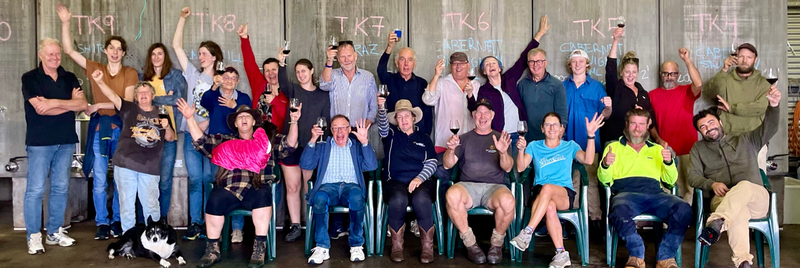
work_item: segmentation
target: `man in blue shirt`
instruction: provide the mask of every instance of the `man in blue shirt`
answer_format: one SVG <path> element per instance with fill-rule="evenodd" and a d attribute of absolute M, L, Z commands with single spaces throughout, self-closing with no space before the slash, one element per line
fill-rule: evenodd
<path fill-rule="evenodd" d="M 378 64 L 377 71 L 378 77 L 381 83 L 387 85 L 389 94 L 386 98 L 385 106 L 388 112 L 393 112 L 397 101 L 403 99 L 410 100 L 412 107 L 419 107 L 422 111 L 423 115 L 421 120 L 416 125 L 423 134 L 430 135 L 433 127 L 433 110 L 431 106 L 425 105 L 422 101 L 422 96 L 428 85 L 428 81 L 423 78 L 417 76 L 413 73 L 416 63 L 416 57 L 415 53 L 411 48 L 405 47 L 401 48 L 395 58 L 395 63 L 398 72 L 394 73 L 387 71 L 387 67 L 392 50 L 398 39 L 395 33 L 391 32 L 388 38 L 386 51 L 381 57 Z"/>
<path fill-rule="evenodd" d="M 317 126 L 312 127 L 312 137 L 302 154 L 300 161 L 300 168 L 308 170 L 317 169 L 317 186 L 310 189 L 307 196 L 308 202 L 312 204 L 313 216 L 313 229 L 316 247 L 312 249 L 312 254 L 308 260 L 309 264 L 322 264 L 325 260 L 329 259 L 330 239 L 328 232 L 328 215 L 329 207 L 339 205 L 348 206 L 350 218 L 350 234 L 349 238 L 350 252 L 350 261 L 359 262 L 365 259 L 363 249 L 364 241 L 364 228 L 362 224 L 366 209 L 366 185 L 363 175 L 363 171 L 371 171 L 377 169 L 377 160 L 374 152 L 368 141 L 368 129 L 370 125 L 364 118 L 357 123 L 353 138 L 349 137 L 351 130 L 350 121 L 345 115 L 337 115 L 332 118 L 330 128 L 333 136 L 323 143 L 315 142 L 324 132 Z"/>
<path fill-rule="evenodd" d="M 567 69 L 571 76 L 563 82 L 567 97 L 568 121 L 565 133 L 566 140 L 574 141 L 580 146 L 582 150 L 586 150 L 587 140 L 586 122 L 583 118 L 591 118 L 595 114 L 601 114 L 607 118 L 611 113 L 611 98 L 607 96 L 603 84 L 587 75 L 587 71 L 591 68 L 589 56 L 585 51 L 578 49 L 569 54 Z M 600 220 L 602 216 L 600 205 L 599 189 L 597 181 L 598 156 L 594 156 L 594 162 L 590 165 L 585 165 L 589 182 L 588 202 L 589 206 L 589 220 Z M 580 186 L 580 174 L 576 172 L 573 176 L 573 186 Z M 594 133 L 595 145 L 602 149 L 599 136 L 599 130 Z"/>

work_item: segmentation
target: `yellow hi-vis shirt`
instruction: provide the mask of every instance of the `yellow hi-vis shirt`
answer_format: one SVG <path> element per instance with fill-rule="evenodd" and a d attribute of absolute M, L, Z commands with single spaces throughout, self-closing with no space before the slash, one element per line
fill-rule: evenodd
<path fill-rule="evenodd" d="M 661 152 L 663 148 L 661 145 L 646 140 L 646 145 L 638 152 L 629 145 L 626 137 L 621 137 L 620 140 L 609 144 L 603 152 L 603 156 L 600 161 L 601 166 L 598 170 L 598 178 L 600 182 L 610 186 L 617 182 L 624 179 L 635 178 L 647 178 L 673 185 L 677 179 L 677 170 L 674 158 L 667 165 L 663 160 Z M 605 166 L 603 161 L 608 153 L 609 147 L 616 156 L 614 163 L 610 166 Z"/>

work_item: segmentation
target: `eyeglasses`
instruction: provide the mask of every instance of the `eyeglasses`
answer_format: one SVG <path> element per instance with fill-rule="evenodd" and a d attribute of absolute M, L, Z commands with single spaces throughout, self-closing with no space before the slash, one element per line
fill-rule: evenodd
<path fill-rule="evenodd" d="M 557 127 L 562 125 L 558 123 L 544 123 L 543 126 L 545 128 L 555 128 Z"/>
<path fill-rule="evenodd" d="M 338 127 L 331 127 L 332 132 L 347 131 L 349 127 L 350 126 L 342 126 Z"/>
<path fill-rule="evenodd" d="M 660 73 L 662 77 L 677 77 L 679 76 L 679 72 L 662 72 Z"/>
<path fill-rule="evenodd" d="M 238 77 L 234 76 L 224 76 L 221 78 L 225 81 L 234 81 L 238 79 Z"/>
<path fill-rule="evenodd" d="M 543 60 L 529 60 L 527 61 L 528 65 L 543 65 L 547 60 L 545 59 Z"/>
<path fill-rule="evenodd" d="M 465 66 L 469 63 L 465 62 L 451 62 L 451 65 L 459 67 L 457 66 Z"/>

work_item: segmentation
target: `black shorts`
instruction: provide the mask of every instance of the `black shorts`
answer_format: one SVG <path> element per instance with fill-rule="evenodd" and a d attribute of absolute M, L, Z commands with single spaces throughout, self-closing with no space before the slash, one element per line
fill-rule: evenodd
<path fill-rule="evenodd" d="M 574 199 L 575 201 L 576 192 L 570 188 L 564 187 L 567 192 L 569 200 L 569 209 L 573 209 Z M 532 189 L 531 198 L 532 202 L 538 195 L 541 191 L 543 187 L 543 185 L 539 184 L 541 185 L 535 185 Z"/>
<path fill-rule="evenodd" d="M 303 152 L 304 147 L 299 147 L 295 149 L 293 153 L 284 158 L 279 160 L 280 165 L 285 166 L 299 166 L 300 159 Z"/>
<path fill-rule="evenodd" d="M 235 210 L 241 208 L 249 210 L 272 206 L 272 194 L 270 185 L 262 185 L 259 189 L 251 188 L 242 192 L 243 198 L 241 201 L 231 192 L 221 187 L 213 187 L 206 205 L 206 213 L 211 215 L 222 216 L 226 215 Z"/>

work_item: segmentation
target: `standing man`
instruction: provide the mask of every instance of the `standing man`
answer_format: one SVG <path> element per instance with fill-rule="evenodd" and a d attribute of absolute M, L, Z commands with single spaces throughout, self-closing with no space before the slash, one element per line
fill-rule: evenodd
<path fill-rule="evenodd" d="M 768 101 L 766 97 L 768 90 L 777 89 L 775 85 L 770 86 L 769 82 L 762 76 L 760 71 L 755 69 L 754 65 L 758 60 L 758 53 L 755 47 L 749 43 L 744 43 L 737 48 L 737 56 L 725 59 L 723 67 L 714 77 L 707 82 L 706 89 L 703 93 L 709 99 L 718 101 L 719 115 L 725 132 L 731 135 L 738 135 L 755 129 L 762 123 Z M 766 163 L 767 151 L 766 146 L 758 154 L 759 168 L 766 169 Z M 729 72 L 731 65 L 737 65 L 733 71 Z"/>
<path fill-rule="evenodd" d="M 780 91 L 773 87 L 766 97 L 769 102 L 763 124 L 755 130 L 738 135 L 730 135 L 726 133 L 724 124 L 716 114 L 708 110 L 702 111 L 694 117 L 693 123 L 704 139 L 697 142 L 691 149 L 692 170 L 689 174 L 689 183 L 694 187 L 703 189 L 705 194 L 712 194 L 711 203 L 712 213 L 706 221 L 706 226 L 697 238 L 705 245 L 715 244 L 722 232 L 728 231 L 728 242 L 733 252 L 732 260 L 736 268 L 751 267 L 753 257 L 750 253 L 749 231 L 748 223 L 751 218 L 763 218 L 769 211 L 770 197 L 768 192 L 764 187 L 756 161 L 759 150 L 777 133 L 780 122 Z"/>
<path fill-rule="evenodd" d="M 545 51 L 540 48 L 533 48 L 527 54 L 528 71 L 523 75 L 517 86 L 522 100 L 523 108 L 526 112 L 528 118 L 527 122 L 529 130 L 534 130 L 539 129 L 542 124 L 544 115 L 550 112 L 555 112 L 564 117 L 563 122 L 569 122 L 566 93 L 562 82 L 555 77 L 551 76 L 546 70 L 547 64 L 547 56 Z M 540 131 L 529 131 L 526 135 L 526 140 L 530 141 L 541 140 L 545 138 L 544 134 Z"/>
<path fill-rule="evenodd" d="M 25 100 L 24 104 L 27 129 L 26 134 L 26 148 L 29 164 L 23 209 L 27 236 L 28 254 L 41 254 L 45 252 L 40 231 L 42 219 L 42 200 L 48 175 L 50 179 L 50 192 L 46 226 L 48 234 L 46 240 L 47 245 L 72 246 L 75 240 L 67 236 L 62 227 L 66 207 L 69 184 L 69 173 L 72 155 L 75 149 L 74 144 L 78 142 L 74 121 L 76 111 L 82 111 L 88 106 L 76 76 L 72 73 L 65 71 L 61 65 L 61 47 L 57 39 L 46 38 L 39 43 L 38 55 L 40 61 L 39 67 L 22 75 L 22 93 Z"/>
<path fill-rule="evenodd" d="M 373 75 L 369 71 L 357 68 L 356 63 L 358 56 L 354 48 L 352 41 L 341 41 L 338 46 L 338 50 L 335 50 L 330 47 L 327 48 L 327 60 L 320 79 L 320 88 L 325 91 L 329 91 L 331 100 L 331 115 L 341 114 L 351 119 L 351 126 L 355 126 L 355 123 L 365 119 L 368 126 L 375 120 L 377 113 L 377 91 Z M 337 58 L 341 67 L 334 70 L 332 65 L 335 56 Z"/>
<path fill-rule="evenodd" d="M 691 204 L 694 190 L 687 183 L 688 172 L 691 168 L 691 160 L 688 154 L 697 139 L 697 135 L 689 126 L 692 119 L 694 103 L 700 96 L 703 83 L 699 72 L 691 60 L 689 50 L 685 48 L 679 48 L 678 53 L 688 70 L 692 84 L 681 85 L 677 83 L 680 74 L 677 63 L 670 61 L 664 62 L 661 67 L 661 78 L 662 86 L 649 92 L 651 105 L 655 114 L 655 120 L 658 126 L 659 135 L 665 143 L 661 146 L 671 145 L 677 156 L 676 157 L 679 163 L 677 184 L 679 188 L 679 195 Z"/>
<path fill-rule="evenodd" d="M 571 74 L 563 83 L 566 92 L 568 112 L 568 121 L 565 133 L 566 140 L 574 141 L 585 151 L 588 144 L 589 136 L 586 130 L 586 118 L 591 118 L 596 114 L 601 114 L 606 118 L 610 116 L 612 111 L 611 98 L 606 95 L 605 89 L 602 83 L 591 78 L 586 72 L 591 69 L 589 55 L 583 50 L 573 50 L 568 59 L 567 71 Z M 595 222 L 601 220 L 602 214 L 597 176 L 599 156 L 595 156 L 592 164 L 584 164 L 586 170 L 589 183 L 587 200 L 589 205 L 588 209 L 589 219 Z M 599 128 L 592 134 L 595 146 L 602 148 L 600 144 L 600 133 Z M 574 187 L 579 190 L 580 184 L 580 174 L 576 172 L 572 178 Z"/>
<path fill-rule="evenodd" d="M 95 239 L 100 240 L 108 239 L 109 234 L 115 238 L 123 234 L 120 221 L 118 193 L 115 187 L 112 187 L 114 193 L 112 206 L 113 212 L 112 222 L 108 218 L 108 211 L 106 205 L 106 197 L 108 162 L 116 149 L 120 134 L 122 120 L 110 104 L 111 100 L 103 94 L 97 82 L 92 79 L 88 79 L 91 84 L 93 104 L 106 104 L 90 106 L 85 112 L 93 116 L 89 124 L 89 132 L 87 136 L 87 145 L 83 168 L 84 173 L 88 178 L 90 171 L 94 170 L 92 196 L 96 213 L 95 219 L 97 227 Z M 90 78 L 93 73 L 98 70 L 103 72 L 102 80 L 117 95 L 128 101 L 134 101 L 134 86 L 138 81 L 138 74 L 134 68 L 123 66 L 122 62 L 127 50 L 127 44 L 121 36 L 111 36 L 105 41 L 104 52 L 107 58 L 107 63 L 103 64 L 87 59 L 81 54 L 73 49 L 73 42 L 70 35 L 70 20 L 73 14 L 64 6 L 60 4 L 55 8 L 62 23 L 62 34 L 63 52 L 84 69 L 86 77 Z"/>
<path fill-rule="evenodd" d="M 387 66 L 392 50 L 398 39 L 396 33 L 392 32 L 389 35 L 385 52 L 381 57 L 378 64 L 377 71 L 378 77 L 381 83 L 387 85 L 389 96 L 386 97 L 386 106 L 387 112 L 393 112 L 397 101 L 403 99 L 410 100 L 412 107 L 419 107 L 422 111 L 423 115 L 421 121 L 415 124 L 419 129 L 419 131 L 427 135 L 431 135 L 433 127 L 433 111 L 432 107 L 424 104 L 422 100 L 422 96 L 428 86 L 428 81 L 423 78 L 417 76 L 413 73 L 416 63 L 416 55 L 413 49 L 406 47 L 401 48 L 395 58 L 395 63 L 398 73 L 392 73 L 387 71 Z"/>

